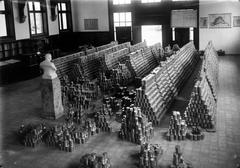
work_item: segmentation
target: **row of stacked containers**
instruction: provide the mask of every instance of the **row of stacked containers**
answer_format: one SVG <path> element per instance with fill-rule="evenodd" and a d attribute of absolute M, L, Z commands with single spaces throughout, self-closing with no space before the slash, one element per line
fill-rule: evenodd
<path fill-rule="evenodd" d="M 141 79 L 141 87 L 136 90 L 136 98 L 135 105 L 141 108 L 141 111 L 147 116 L 149 121 L 150 121 L 155 125 L 159 125 L 162 117 L 169 108 L 171 103 L 178 94 L 180 90 L 182 85 L 188 78 L 195 68 L 195 66 L 199 60 L 199 57 L 195 48 L 192 41 L 184 46 L 175 54 L 170 57 L 165 61 L 162 61 L 159 66 L 152 70 L 150 74 Z"/>
<path fill-rule="evenodd" d="M 200 126 L 205 129 L 212 131 L 216 130 L 215 129 L 216 123 L 217 99 L 218 83 L 218 66 L 219 68 L 218 60 L 218 56 L 216 51 L 213 46 L 212 42 L 210 41 L 207 46 L 204 53 L 202 61 L 200 66 L 201 66 L 198 74 L 196 83 L 195 83 L 193 91 L 192 91 L 190 100 L 187 107 L 185 111 L 185 116 L 188 126 Z"/>
<path fill-rule="evenodd" d="M 122 83 L 130 81 L 136 78 L 141 78 L 141 87 L 136 89 L 136 95 L 135 106 L 139 107 L 153 125 L 159 125 L 161 118 L 169 108 L 174 99 L 178 94 L 182 86 L 195 69 L 196 65 L 199 60 L 199 56 L 192 42 L 190 42 L 181 48 L 177 53 L 172 55 L 165 61 L 159 61 L 162 54 L 162 47 L 160 43 L 158 43 L 150 47 L 146 47 L 146 42 L 143 42 L 133 45 L 128 42 L 121 44 L 117 44 L 117 42 L 112 42 L 112 43 L 95 48 L 92 53 L 85 55 L 87 53 L 80 52 L 53 60 L 57 68 L 57 73 L 61 81 L 62 81 L 65 75 L 73 76 L 72 78 L 83 76 L 90 80 L 96 79 L 99 76 L 99 83 L 102 89 L 108 89 L 112 83 L 121 83 L 121 80 L 125 80 Z M 211 42 L 210 41 L 205 50 L 196 82 L 188 105 L 185 111 L 184 115 L 189 126 L 200 126 L 203 128 L 213 128 L 215 124 L 215 118 L 217 99 L 218 77 L 218 56 Z M 115 79 L 107 78 L 105 73 L 109 72 L 110 70 Z"/>
<path fill-rule="evenodd" d="M 99 72 L 103 72 L 110 71 L 115 68 L 120 66 L 118 64 L 125 64 L 131 73 L 131 78 L 135 78 L 137 76 L 142 77 L 150 72 L 154 68 L 158 65 L 158 59 L 161 52 L 162 48 L 160 43 L 154 45 L 148 48 L 145 41 L 134 45 L 132 45 L 128 42 L 121 44 L 117 44 L 117 42 L 113 42 L 103 46 L 98 47 L 93 51 L 97 51 L 86 55 L 85 54 L 90 52 L 79 52 L 63 57 L 53 60 L 53 61 L 57 68 L 57 73 L 61 81 L 63 81 L 65 75 L 74 78 L 79 72 L 78 76 L 83 76 L 88 79 L 91 80 L 95 79 L 99 76 Z M 140 73 L 138 70 L 139 67 L 143 69 Z M 139 66 L 140 61 L 145 63 L 140 65 Z M 141 56 L 142 60 L 138 60 Z M 136 68 L 135 64 L 139 65 Z M 132 56 L 135 55 L 136 57 Z"/>

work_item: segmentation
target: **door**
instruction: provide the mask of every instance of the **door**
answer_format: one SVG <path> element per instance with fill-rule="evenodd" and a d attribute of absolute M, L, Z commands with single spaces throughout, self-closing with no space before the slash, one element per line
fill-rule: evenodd
<path fill-rule="evenodd" d="M 119 44 L 126 42 L 131 42 L 131 36 L 132 38 L 131 32 L 131 28 L 130 26 L 128 27 L 116 27 L 116 40 L 117 40 Z"/>
<path fill-rule="evenodd" d="M 188 43 L 190 38 L 189 35 L 189 28 L 175 28 L 175 39 L 176 43 L 180 46 L 178 47 L 181 47 L 187 43 Z"/>

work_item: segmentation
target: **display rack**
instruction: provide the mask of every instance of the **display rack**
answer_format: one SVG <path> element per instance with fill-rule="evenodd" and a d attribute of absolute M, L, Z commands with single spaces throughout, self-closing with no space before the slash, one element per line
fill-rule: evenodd
<path fill-rule="evenodd" d="M 217 104 L 217 100 L 218 78 L 218 57 L 216 52 L 213 46 L 211 41 L 210 41 L 207 46 L 205 50 L 203 59 L 201 63 L 201 65 L 197 78 L 198 79 L 195 84 L 194 87 L 193 91 L 192 91 L 190 100 L 187 107 L 185 111 L 185 115 L 187 123 L 190 126 L 199 126 L 210 131 L 215 131 L 216 118 Z"/>
<path fill-rule="evenodd" d="M 58 58 L 53 60 L 53 62 L 55 65 L 57 69 L 57 74 L 59 78 L 62 82 L 63 79 L 63 76 L 68 75 L 72 70 L 72 66 L 73 64 L 78 62 L 80 57 L 84 55 L 84 53 L 82 52 L 79 52 L 72 54 L 62 57 Z"/>
<path fill-rule="evenodd" d="M 137 89 L 135 105 L 140 107 L 142 111 L 154 125 L 158 125 L 162 117 L 169 108 L 174 98 L 178 93 L 182 85 L 188 78 L 193 71 L 199 57 L 196 55 L 196 51 L 193 43 L 188 43 L 176 54 L 167 59 L 166 61 L 162 62 L 160 66 L 155 68 L 151 73 L 142 79 L 142 87 Z"/>
<path fill-rule="evenodd" d="M 129 47 L 130 52 L 134 52 L 141 49 L 145 50 L 147 48 L 146 41 L 142 42 L 136 44 Z"/>

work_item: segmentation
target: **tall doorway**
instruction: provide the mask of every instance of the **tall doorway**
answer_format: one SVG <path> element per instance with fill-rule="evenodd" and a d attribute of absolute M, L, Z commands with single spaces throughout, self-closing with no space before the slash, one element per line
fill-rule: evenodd
<path fill-rule="evenodd" d="M 142 37 L 142 41 L 146 40 L 147 46 L 151 46 L 152 45 L 160 42 L 162 45 L 162 25 L 142 25 L 141 28 L 142 32 L 141 33 Z"/>

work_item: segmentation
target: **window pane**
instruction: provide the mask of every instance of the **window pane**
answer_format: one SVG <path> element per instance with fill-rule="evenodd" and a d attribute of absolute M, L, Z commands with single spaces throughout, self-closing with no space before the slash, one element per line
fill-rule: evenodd
<path fill-rule="evenodd" d="M 120 21 L 125 21 L 125 13 L 120 13 Z"/>
<path fill-rule="evenodd" d="M 113 4 L 115 5 L 124 4 L 130 4 L 131 2 L 131 0 L 113 0 Z"/>
<path fill-rule="evenodd" d="M 124 4 L 124 0 L 118 0 L 118 4 Z"/>
<path fill-rule="evenodd" d="M 194 31 L 193 27 L 190 27 L 190 40 L 194 40 Z"/>
<path fill-rule="evenodd" d="M 30 12 L 31 11 L 33 10 L 33 2 L 29 1 L 28 4 Z"/>
<path fill-rule="evenodd" d="M 120 26 L 126 26 L 125 23 L 126 22 L 120 22 Z"/>
<path fill-rule="evenodd" d="M 62 13 L 62 19 L 63 25 L 63 29 L 67 29 L 67 20 L 66 13 Z"/>
<path fill-rule="evenodd" d="M 36 13 L 36 26 L 37 34 L 42 33 L 43 33 L 43 27 L 42 18 L 42 14 L 40 13 Z"/>
<path fill-rule="evenodd" d="M 161 2 L 161 0 L 143 0 L 140 2 L 144 3 L 148 3 Z"/>
<path fill-rule="evenodd" d="M 35 34 L 35 28 L 34 15 L 33 13 L 30 13 L 30 24 L 31 30 L 31 34 Z"/>
<path fill-rule="evenodd" d="M 114 22 L 119 22 L 119 13 L 114 13 Z"/>
<path fill-rule="evenodd" d="M 175 28 L 172 28 L 172 40 L 175 41 Z"/>
<path fill-rule="evenodd" d="M 119 26 L 119 22 L 115 22 L 114 24 L 114 28 L 115 27 Z"/>
<path fill-rule="evenodd" d="M 131 26 L 131 22 L 126 22 L 126 26 Z"/>
<path fill-rule="evenodd" d="M 40 2 L 34 2 L 34 6 L 36 11 L 40 11 L 41 10 L 40 6 Z"/>
<path fill-rule="evenodd" d="M 131 21 L 131 12 L 127 12 L 126 15 L 126 21 Z"/>
<path fill-rule="evenodd" d="M 62 10 L 61 9 L 60 5 L 62 4 L 58 3 L 58 11 Z"/>
<path fill-rule="evenodd" d="M 66 11 L 66 3 L 61 3 L 62 9 L 62 11 Z"/>
<path fill-rule="evenodd" d="M 126 5 L 127 4 L 130 4 L 131 2 L 131 0 L 125 0 Z"/>
<path fill-rule="evenodd" d="M 61 15 L 61 14 L 58 15 L 59 21 L 59 29 L 62 30 Z"/>
<path fill-rule="evenodd" d="M 4 0 L 3 0 L 1 1 L 0 2 L 0 9 L 1 11 L 5 10 L 5 7 Z"/>
<path fill-rule="evenodd" d="M 113 4 L 116 5 L 118 4 L 118 0 L 113 0 Z"/>
<path fill-rule="evenodd" d="M 6 23 L 6 21 L 5 14 L 0 14 L 0 20 L 1 26 L 0 33 L 0 37 L 5 36 L 7 36 Z"/>

